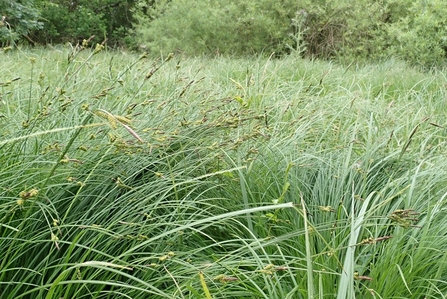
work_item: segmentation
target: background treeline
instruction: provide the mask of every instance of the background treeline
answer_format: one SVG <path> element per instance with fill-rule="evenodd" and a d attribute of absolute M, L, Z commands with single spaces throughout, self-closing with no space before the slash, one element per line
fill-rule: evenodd
<path fill-rule="evenodd" d="M 133 14 L 137 11 L 137 0 L 0 0 L 0 14 L 6 17 L 0 29 L 0 42 L 10 45 L 22 41 L 34 44 L 55 44 L 69 42 L 76 43 L 95 34 L 95 41 L 101 41 L 107 38 L 110 46 L 125 45 L 129 43 L 126 38 L 130 35 L 130 30 L 137 24 Z"/>
<path fill-rule="evenodd" d="M 68 42 L 77 43 L 95 34 L 96 43 L 107 38 L 109 46 L 124 46 L 130 48 L 143 48 L 153 53 L 181 52 L 189 55 L 218 54 L 244 55 L 258 53 L 281 55 L 290 54 L 321 58 L 356 59 L 380 59 L 392 56 L 417 64 L 429 66 L 442 64 L 447 56 L 447 5 L 444 0 L 316 0 L 244 0 L 86 0 L 0 0 L 0 15 L 7 17 L 0 25 L 0 40 L 4 46 L 23 42 L 35 44 L 54 44 Z"/>

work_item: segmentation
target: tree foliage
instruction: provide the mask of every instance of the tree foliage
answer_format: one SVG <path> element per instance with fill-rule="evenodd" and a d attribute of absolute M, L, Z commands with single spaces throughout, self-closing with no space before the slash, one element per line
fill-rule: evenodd
<path fill-rule="evenodd" d="M 410 1 L 396 0 L 391 2 L 402 7 L 406 6 L 405 13 L 395 22 L 389 25 L 387 32 L 390 40 L 389 51 L 391 54 L 424 66 L 434 66 L 447 58 L 447 21 L 446 17 L 447 11 L 447 6 L 444 0 L 417 1 L 415 0 Z"/>
<path fill-rule="evenodd" d="M 44 29 L 35 33 L 39 41 L 43 43 L 51 43 L 72 42 L 79 41 L 90 36 L 95 35 L 97 41 L 103 40 L 107 38 L 111 44 L 124 44 L 125 38 L 134 22 L 133 13 L 132 9 L 137 1 L 133 0 L 55 0 L 51 1 L 45 0 L 36 0 L 40 9 L 42 18 L 44 21 Z"/>
<path fill-rule="evenodd" d="M 381 59 L 393 56 L 411 63 L 428 67 L 445 62 L 447 57 L 447 22 L 444 17 L 447 13 L 447 7 L 443 0 L 422 1 L 418 0 L 337 0 L 283 0 L 279 1 L 257 0 L 109 0 L 0 0 L 0 17 L 6 16 L 0 24 L 0 41 L 3 45 L 15 43 L 20 39 L 41 44 L 70 42 L 75 43 L 94 35 L 96 43 L 106 39 L 111 46 L 142 47 L 154 54 L 176 51 L 190 55 L 228 54 L 243 55 L 258 53 L 274 54 L 278 56 L 290 54 L 327 59 L 339 59 L 344 61 Z"/>
<path fill-rule="evenodd" d="M 295 15 L 297 8 L 294 1 L 288 0 L 273 2 L 268 0 L 248 1 L 227 0 L 223 1 L 215 0 L 200 1 L 174 0 L 163 2 L 158 2 L 150 8 L 148 14 L 151 18 L 142 17 L 136 31 L 141 43 L 148 47 L 152 52 L 165 51 L 179 51 L 189 54 L 217 53 L 234 54 L 241 54 L 265 52 L 283 52 L 289 40 L 288 32 L 290 25 L 290 21 Z"/>
<path fill-rule="evenodd" d="M 380 59 L 391 56 L 396 56 L 411 63 L 426 66 L 444 62 L 447 57 L 446 22 L 447 7 L 442 0 L 425 1 L 413 0 L 361 0 L 357 1 L 345 0 L 334 1 L 324 0 L 273 1 L 263 0 L 238 1 L 234 0 L 199 0 L 195 1 L 179 0 L 153 1 L 149 9 L 145 7 L 147 14 L 140 18 L 140 23 L 136 26 L 137 40 L 154 53 L 176 51 L 188 54 L 243 54 L 259 52 L 282 54 L 298 53 L 302 55 L 327 59 L 334 58 L 351 61 L 361 59 Z"/>
<path fill-rule="evenodd" d="M 28 35 L 30 31 L 36 30 L 42 28 L 42 23 L 38 20 L 39 12 L 34 6 L 33 0 L 0 0 L 0 43 L 4 46 L 13 44 L 21 38 L 25 38 L 29 39 Z"/>

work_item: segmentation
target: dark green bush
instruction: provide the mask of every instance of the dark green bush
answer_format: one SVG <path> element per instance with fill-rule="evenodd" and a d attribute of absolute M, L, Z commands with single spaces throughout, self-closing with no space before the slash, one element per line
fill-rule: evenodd
<path fill-rule="evenodd" d="M 263 52 L 269 53 L 274 52 L 284 52 L 287 48 L 287 44 L 293 41 L 288 35 L 291 28 L 291 21 L 297 10 L 296 1 L 289 0 L 278 2 L 274 2 L 266 0 L 254 1 L 243 1 L 229 0 L 221 1 L 215 0 L 203 1 L 174 0 L 151 7 L 150 19 L 140 17 L 140 23 L 136 30 L 140 43 L 146 46 L 153 52 L 166 52 L 177 51 L 189 54 L 249 54 Z"/>
<path fill-rule="evenodd" d="M 383 59 L 391 56 L 400 58 L 414 65 L 429 67 L 445 63 L 447 46 L 447 22 L 445 18 L 447 7 L 442 0 L 425 1 L 413 0 L 399 0 L 377 1 L 370 0 L 348 1 L 343 0 L 338 2 L 328 1 L 298 1 L 308 10 L 308 16 L 305 23 L 306 31 L 305 40 L 309 55 L 326 58 L 331 57 L 349 61 L 363 59 Z"/>
<path fill-rule="evenodd" d="M 445 63 L 447 56 L 447 20 L 445 16 L 447 15 L 447 4 L 442 0 L 420 1 L 394 0 L 393 5 L 403 7 L 407 7 L 404 14 L 398 19 L 387 27 L 387 33 L 389 37 L 390 43 L 388 50 L 391 55 L 397 56 L 414 64 L 421 65 L 425 67 L 429 67 Z"/>
<path fill-rule="evenodd" d="M 95 41 L 99 42 L 107 38 L 110 45 L 123 45 L 133 25 L 134 20 L 133 15 L 133 8 L 136 4 L 136 0 L 79 0 L 75 1 L 57 0 L 52 1 L 44 0 L 37 0 L 41 12 L 41 16 L 44 22 L 44 28 L 34 33 L 37 40 L 41 43 L 51 43 L 78 42 L 95 34 Z"/>
<path fill-rule="evenodd" d="M 29 0 L 0 0 L 0 43 L 4 46 L 13 44 L 22 38 L 29 39 L 28 34 L 31 31 L 41 28 L 42 24 L 38 19 L 39 12 L 33 5 L 33 1 Z"/>
<path fill-rule="evenodd" d="M 217 1 L 200 1 L 172 0 L 151 7 L 151 18 L 141 18 L 136 30 L 140 43 L 147 46 L 153 52 L 163 52 L 178 51 L 190 54 L 217 53 L 244 54 L 258 52 L 285 54 L 298 50 L 299 54 L 327 58 L 343 55 L 356 55 L 374 51 L 371 47 L 372 41 L 377 33 L 383 13 L 382 4 L 369 0 L 363 0 L 355 2 L 344 0 L 335 2 L 303 0 L 295 1 L 237 1 L 233 0 Z"/>
<path fill-rule="evenodd" d="M 236 54 L 241 55 L 263 52 L 267 54 L 274 52 L 280 55 L 294 53 L 311 57 L 334 58 L 346 61 L 378 59 L 394 56 L 414 64 L 429 66 L 445 61 L 447 45 L 445 16 L 447 12 L 447 7 L 442 0 L 425 1 L 409 0 L 390 0 L 384 1 L 366 0 L 352 1 L 348 0 L 332 1 L 325 0 L 271 1 L 201 0 L 197 1 L 173 0 L 155 2 L 144 7 L 144 14 L 136 28 L 137 42 L 155 53 L 176 51 L 188 54 Z"/>
<path fill-rule="evenodd" d="M 447 22 L 445 18 L 447 7 L 443 0 L 422 1 L 418 0 L 340 0 L 336 1 L 322 0 L 284 0 L 280 1 L 260 0 L 239 1 L 235 0 L 29 0 L 0 1 L 0 17 L 5 16 L 4 22 L 0 23 L 0 43 L 5 45 L 14 43 L 21 39 L 42 44 L 71 42 L 76 43 L 95 35 L 94 43 L 107 39 L 110 46 L 143 47 L 153 54 L 179 52 L 190 55 L 246 55 L 263 53 L 281 56 L 290 54 L 327 59 L 337 59 L 344 62 L 378 60 L 393 56 L 410 63 L 428 68 L 444 64 L 447 56 Z"/>
<path fill-rule="evenodd" d="M 46 43 L 57 43 L 81 41 L 92 35 L 95 35 L 99 38 L 107 37 L 106 28 L 102 19 L 104 15 L 100 14 L 96 14 L 90 9 L 82 6 L 75 8 L 75 11 L 70 11 L 70 7 L 54 3 L 46 3 L 42 12 L 42 18 L 45 20 L 44 25 L 44 29 L 36 33 L 40 41 L 44 41 Z"/>

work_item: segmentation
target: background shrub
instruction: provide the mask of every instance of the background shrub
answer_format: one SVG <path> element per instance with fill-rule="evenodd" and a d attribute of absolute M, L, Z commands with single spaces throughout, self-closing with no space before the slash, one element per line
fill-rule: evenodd
<path fill-rule="evenodd" d="M 29 0 L 18 0 L 14 1 L 6 0 L 0 0 L 0 21 L 0 43 L 4 46 L 13 44 L 21 38 L 29 39 L 28 34 L 31 30 L 41 29 L 42 23 L 37 20 L 39 12 L 33 5 L 33 2 Z"/>
<path fill-rule="evenodd" d="M 152 6 L 151 18 L 142 17 L 136 31 L 139 41 L 153 51 L 180 51 L 188 54 L 219 53 L 242 54 L 263 52 L 267 53 L 288 54 L 299 48 L 298 54 L 329 59 L 338 55 L 359 55 L 364 56 L 368 53 L 374 51 L 371 47 L 380 27 L 383 16 L 383 3 L 377 3 L 370 0 L 353 1 L 313 1 L 307 0 L 274 2 L 265 0 L 261 1 L 195 1 L 175 0 Z"/>
<path fill-rule="evenodd" d="M 447 21 L 445 17 L 447 13 L 447 7 L 444 1 L 437 0 L 427 1 L 409 1 L 395 0 L 390 3 L 391 7 L 399 7 L 401 8 L 408 7 L 408 9 L 402 9 L 403 14 L 393 22 L 387 26 L 387 32 L 390 42 L 388 49 L 389 54 L 399 57 L 412 63 L 421 65 L 426 67 L 430 67 L 440 63 L 444 63 L 447 56 Z"/>
<path fill-rule="evenodd" d="M 136 4 L 136 0 L 79 0 L 75 1 L 57 0 L 53 1 L 41 0 L 37 0 L 41 15 L 44 24 L 43 29 L 34 32 L 35 38 L 41 43 L 58 43 L 71 42 L 76 43 L 95 34 L 97 43 L 107 38 L 109 41 L 109 45 L 124 45 L 134 21 L 133 16 L 133 8 Z"/>
<path fill-rule="evenodd" d="M 45 21 L 44 24 L 44 30 L 39 31 L 37 34 L 39 40 L 48 43 L 54 43 L 73 42 L 81 40 L 95 34 L 99 38 L 107 37 L 106 27 L 102 19 L 104 15 L 100 14 L 96 14 L 92 9 L 82 6 L 73 8 L 56 3 L 46 3 L 42 10 L 42 16 Z"/>
<path fill-rule="evenodd" d="M 380 59 L 392 56 L 397 57 L 412 64 L 427 67 L 445 63 L 447 44 L 446 19 L 447 7 L 443 1 L 394 0 L 384 1 L 361 0 L 353 2 L 349 1 L 321 1 L 317 2 L 307 1 L 300 1 L 300 5 L 306 9 L 308 13 L 304 24 L 306 28 L 305 41 L 308 50 L 306 54 L 323 58 L 337 58 L 346 61 Z"/>
<path fill-rule="evenodd" d="M 274 2 L 265 0 L 257 1 L 239 1 L 231 0 L 219 1 L 215 0 L 201 1 L 176 0 L 159 4 L 151 7 L 150 18 L 142 17 L 136 31 L 139 41 L 146 46 L 153 52 L 164 52 L 177 51 L 189 54 L 249 54 L 263 52 L 284 52 L 287 44 L 292 41 L 288 35 L 291 27 L 291 20 L 295 15 L 297 8 L 296 2 L 288 0 L 279 2 Z"/>
<path fill-rule="evenodd" d="M 427 1 L 413 0 L 361 0 L 357 1 L 341 0 L 337 1 L 285 0 L 281 1 L 259 0 L 238 1 L 234 0 L 199 0 L 195 1 L 179 0 L 34 0 L 0 1 L 0 15 L 6 18 L 0 26 L 0 41 L 4 46 L 21 40 L 39 44 L 77 42 L 95 35 L 95 42 L 100 42 L 107 38 L 109 46 L 141 47 L 156 55 L 160 53 L 179 52 L 189 55 L 246 55 L 263 53 L 281 56 L 290 54 L 309 57 L 338 60 L 345 62 L 385 59 L 392 56 L 426 68 L 445 63 L 447 45 L 445 16 L 447 12 L 447 6 L 440 0 Z"/>
<path fill-rule="evenodd" d="M 379 59 L 394 56 L 425 67 L 444 62 L 446 55 L 446 23 L 443 17 L 447 12 L 447 8 L 441 0 L 431 1 L 412 1 L 396 0 L 382 1 L 362 0 L 353 2 L 346 0 L 336 1 L 314 1 L 308 0 L 272 2 L 267 0 L 257 1 L 198 1 L 174 0 L 155 3 L 140 11 L 139 22 L 135 31 L 139 43 L 156 53 L 176 51 L 194 55 L 207 54 L 234 54 L 243 55 L 263 52 L 267 54 L 274 52 L 279 55 L 296 52 L 300 55 L 327 59 L 334 58 L 345 61 Z"/>

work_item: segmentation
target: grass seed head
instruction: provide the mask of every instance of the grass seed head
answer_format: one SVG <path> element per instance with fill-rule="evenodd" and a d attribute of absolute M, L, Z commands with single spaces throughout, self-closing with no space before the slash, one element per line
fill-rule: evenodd
<path fill-rule="evenodd" d="M 97 43 L 94 51 L 93 54 L 94 55 L 100 52 L 104 49 L 104 45 L 100 44 Z"/>
<path fill-rule="evenodd" d="M 239 278 L 227 276 L 223 274 L 219 274 L 213 278 L 214 281 L 218 281 L 223 284 L 234 281 L 237 281 L 238 279 Z"/>
<path fill-rule="evenodd" d="M 37 189 L 33 188 L 28 191 L 22 191 L 19 193 L 19 197 L 24 200 L 28 199 L 32 197 L 35 197 L 38 193 L 39 191 Z"/>

